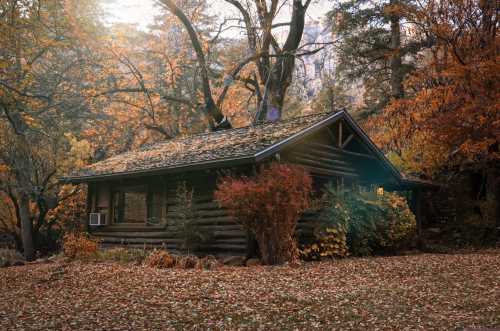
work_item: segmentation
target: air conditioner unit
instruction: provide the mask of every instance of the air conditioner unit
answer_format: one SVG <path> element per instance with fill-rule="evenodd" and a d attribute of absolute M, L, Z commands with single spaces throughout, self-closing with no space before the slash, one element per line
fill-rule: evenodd
<path fill-rule="evenodd" d="M 105 215 L 101 213 L 90 213 L 89 218 L 89 224 L 92 226 L 101 226 L 105 225 Z"/>

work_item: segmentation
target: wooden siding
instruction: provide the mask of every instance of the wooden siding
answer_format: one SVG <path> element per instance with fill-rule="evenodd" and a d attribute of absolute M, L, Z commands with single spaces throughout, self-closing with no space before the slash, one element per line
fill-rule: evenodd
<path fill-rule="evenodd" d="M 153 183 L 164 182 L 166 194 L 166 224 L 157 225 L 135 224 L 111 224 L 101 227 L 91 227 L 91 233 L 100 240 L 103 246 L 127 245 L 133 247 L 163 247 L 175 252 L 181 251 L 182 239 L 177 235 L 181 209 L 186 207 L 179 204 L 176 192 L 179 184 L 184 182 L 193 189 L 194 193 L 192 208 L 195 216 L 193 223 L 201 231 L 209 234 L 211 239 L 190 253 L 201 254 L 213 254 L 222 255 L 226 254 L 239 255 L 246 255 L 247 239 L 246 233 L 241 226 L 228 216 L 226 212 L 213 200 L 213 192 L 215 188 L 216 173 L 203 173 L 192 173 L 186 176 L 151 178 L 143 179 L 142 183 Z M 109 183 L 109 188 L 119 184 Z M 103 183 L 99 185 L 104 187 L 108 185 Z"/>

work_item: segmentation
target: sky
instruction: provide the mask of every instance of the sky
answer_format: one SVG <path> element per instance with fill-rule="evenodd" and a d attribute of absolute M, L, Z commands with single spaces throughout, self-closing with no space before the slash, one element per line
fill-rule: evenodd
<path fill-rule="evenodd" d="M 102 0 L 102 6 L 107 17 L 106 21 L 111 24 L 115 22 L 124 23 L 137 24 L 139 28 L 144 29 L 152 22 L 152 18 L 158 10 L 154 5 L 155 0 Z M 313 1 L 308 11 L 309 20 L 321 20 L 332 5 L 329 5 L 330 0 L 313 0 Z M 208 3 L 212 4 L 214 12 L 222 17 L 231 15 L 234 9 L 223 0 L 208 0 Z M 285 11 L 279 21 L 286 20 L 287 13 Z"/>

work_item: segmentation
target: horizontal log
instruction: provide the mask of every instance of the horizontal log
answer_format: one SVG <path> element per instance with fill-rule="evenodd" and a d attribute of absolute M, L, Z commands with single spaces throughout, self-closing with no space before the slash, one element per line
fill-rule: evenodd
<path fill-rule="evenodd" d="M 195 218 L 194 220 L 194 224 L 199 225 L 235 225 L 237 224 L 235 220 L 231 217 L 227 216 L 223 217 L 219 217 L 201 218 Z M 184 220 L 180 218 L 174 217 L 170 217 L 167 223 L 173 225 L 182 223 Z"/>
<path fill-rule="evenodd" d="M 351 163 L 349 159 L 347 159 L 345 155 L 337 153 L 330 151 L 320 150 L 310 146 L 308 146 L 301 149 L 291 152 L 290 155 L 297 154 L 307 155 L 315 157 L 319 157 L 328 159 L 336 163 L 346 165 L 350 165 Z"/>
<path fill-rule="evenodd" d="M 227 239 L 218 239 L 218 238 L 213 240 L 214 244 L 233 244 L 246 245 L 247 242 L 246 237 L 235 238 Z M 210 244 L 212 243 L 207 243 Z"/>
<path fill-rule="evenodd" d="M 204 211 L 219 210 L 221 209 L 218 203 L 212 200 L 213 201 L 198 203 L 193 203 L 192 207 L 194 211 Z M 171 203 L 167 203 L 167 208 L 173 211 L 182 210 L 186 208 L 187 207 L 183 206 L 176 202 L 169 202 Z"/>
<path fill-rule="evenodd" d="M 169 251 L 170 253 L 175 254 L 180 254 L 180 253 L 175 245 L 167 245 L 145 244 L 128 244 L 106 243 L 102 243 L 98 246 L 102 249 L 120 248 L 124 247 L 134 249 L 144 249 L 148 250 L 159 249 L 165 249 Z"/>
<path fill-rule="evenodd" d="M 91 233 L 98 232 L 158 232 L 165 231 L 168 226 L 168 222 L 167 224 L 160 226 L 135 225 L 119 225 L 115 224 L 99 227 L 91 232 Z"/>
<path fill-rule="evenodd" d="M 196 203 L 194 204 L 194 208 L 197 210 L 209 210 L 220 209 L 220 207 L 218 203 L 212 199 L 208 202 L 202 202 Z"/>
<path fill-rule="evenodd" d="M 247 233 L 244 231 L 216 231 L 215 230 L 214 235 L 216 238 L 235 238 L 246 237 Z"/>
<path fill-rule="evenodd" d="M 229 232 L 234 231 L 238 231 L 242 229 L 243 228 L 239 225 L 235 224 L 236 225 L 205 225 L 199 228 L 209 231 L 218 232 L 225 232 L 225 231 Z"/>
<path fill-rule="evenodd" d="M 216 250 L 237 251 L 245 251 L 247 247 L 246 248 L 246 243 L 245 245 L 227 244 L 214 244 L 216 245 L 212 245 L 202 246 L 195 250 L 198 251 L 212 251 Z"/>
<path fill-rule="evenodd" d="M 166 239 L 175 238 L 179 237 L 177 229 L 171 229 L 171 231 L 167 232 L 148 233 L 140 232 L 105 232 L 103 231 L 91 234 L 96 237 L 123 238 L 135 238 Z M 237 231 L 231 230 L 225 231 L 225 229 L 218 229 L 212 232 L 211 229 L 200 229 L 210 232 L 214 238 L 219 239 L 246 238 L 246 233 L 242 231 Z"/>
<path fill-rule="evenodd" d="M 321 174 L 331 176 L 337 176 L 354 178 L 358 178 L 359 176 L 358 174 L 348 173 L 349 172 L 335 171 L 316 167 L 308 165 L 302 164 L 303 167 L 313 173 Z"/>
<path fill-rule="evenodd" d="M 193 210 L 192 212 L 193 216 L 200 218 L 221 217 L 227 216 L 227 211 L 226 211 L 222 209 L 216 209 L 212 210 Z M 184 217 L 183 213 L 179 212 L 180 209 L 175 209 L 171 208 L 167 213 L 167 217 L 174 218 L 180 218 Z"/>
<path fill-rule="evenodd" d="M 315 160 L 308 158 L 295 156 L 292 160 L 293 161 L 294 159 L 296 163 L 302 163 L 316 167 L 330 170 L 348 173 L 352 175 L 357 175 L 356 173 L 356 169 L 349 167 L 339 166 L 322 162 L 319 160 Z"/>
<path fill-rule="evenodd" d="M 315 142 L 311 142 L 307 144 L 313 147 L 321 148 L 332 151 L 348 156 L 360 158 L 374 159 L 378 159 L 376 157 L 370 154 L 369 154 L 354 152 L 346 150 L 336 147 Z"/>
<path fill-rule="evenodd" d="M 169 232 L 116 232 L 101 231 L 97 232 L 93 232 L 92 234 L 93 236 L 104 237 L 112 237 L 133 238 L 166 238 L 171 237 L 171 233 Z"/>
<path fill-rule="evenodd" d="M 321 157 L 314 155 L 302 153 L 293 153 L 292 152 L 291 157 L 292 160 L 296 159 L 300 159 L 314 161 L 318 163 L 318 164 L 322 164 L 325 165 L 330 168 L 336 168 L 342 170 L 349 170 L 354 172 L 356 171 L 355 167 L 354 167 L 349 163 L 328 158 L 324 157 Z"/>
<path fill-rule="evenodd" d="M 107 237 L 100 237 L 96 239 L 98 239 L 102 242 L 107 243 L 116 243 L 125 244 L 129 243 L 134 244 L 142 243 L 149 244 L 181 244 L 182 240 L 181 239 L 171 238 L 129 238 Z"/>

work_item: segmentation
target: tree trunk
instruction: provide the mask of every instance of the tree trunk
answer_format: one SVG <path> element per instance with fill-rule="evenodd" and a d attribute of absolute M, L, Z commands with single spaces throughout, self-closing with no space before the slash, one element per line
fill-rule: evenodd
<path fill-rule="evenodd" d="M 32 261 L 35 257 L 33 235 L 33 225 L 30 217 L 29 206 L 29 199 L 28 195 L 24 192 L 17 192 L 19 208 L 21 223 L 21 233 L 23 245 L 24 255 L 27 261 Z"/>
<path fill-rule="evenodd" d="M 170 12 L 178 18 L 187 30 L 192 45 L 195 51 L 200 68 L 204 99 L 205 111 L 209 118 L 212 129 L 222 129 L 231 128 L 231 126 L 226 117 L 225 117 L 217 106 L 213 98 L 208 71 L 208 66 L 206 62 L 204 51 L 197 34 L 189 19 L 173 0 L 160 0 Z"/>
<path fill-rule="evenodd" d="M 294 239 L 288 235 L 289 231 L 275 227 L 260 229 L 255 234 L 260 252 L 262 263 L 268 265 L 275 265 L 290 262 L 296 257 L 296 243 Z"/>
<path fill-rule="evenodd" d="M 391 37 L 390 46 L 392 53 L 390 62 L 391 72 L 390 82 L 391 84 L 391 97 L 398 99 L 404 97 L 403 80 L 402 56 L 401 53 L 401 40 L 400 21 L 400 17 L 392 12 L 390 18 Z M 391 0 L 389 5 L 393 6 L 397 5 L 399 1 L 397 0 Z"/>
<path fill-rule="evenodd" d="M 265 70 L 259 70 L 262 72 L 267 72 L 269 77 L 260 77 L 266 79 L 264 96 L 263 100 L 264 104 L 256 119 L 258 121 L 276 121 L 281 119 L 286 93 L 292 81 L 295 64 L 296 52 L 300 45 L 303 33 L 306 13 L 309 3 L 308 1 L 303 5 L 301 0 L 294 0 L 292 15 L 290 23 L 290 29 L 287 38 L 279 55 L 276 59 L 275 63 Z"/>

